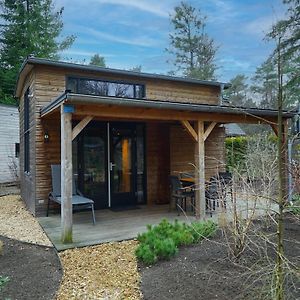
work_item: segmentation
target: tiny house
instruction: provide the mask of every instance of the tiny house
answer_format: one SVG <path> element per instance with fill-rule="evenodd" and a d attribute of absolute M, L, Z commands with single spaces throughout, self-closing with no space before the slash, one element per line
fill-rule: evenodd
<path fill-rule="evenodd" d="M 17 182 L 19 179 L 19 116 L 18 107 L 12 105 L 0 104 L 0 183 L 8 183 Z"/>
<path fill-rule="evenodd" d="M 39 217 L 46 214 L 48 195 L 51 190 L 51 164 L 61 164 L 62 187 L 75 178 L 78 187 L 85 196 L 94 200 L 96 209 L 110 208 L 129 205 L 154 205 L 169 202 L 169 175 L 192 172 L 202 188 L 196 189 L 196 215 L 201 216 L 205 213 L 205 180 L 225 169 L 225 150 L 224 146 L 225 130 L 222 124 L 231 123 L 269 123 L 273 128 L 276 121 L 277 112 L 272 110 L 244 109 L 221 105 L 222 91 L 229 86 L 224 83 L 120 70 L 41 59 L 29 57 L 23 64 L 19 74 L 15 95 L 19 99 L 20 109 L 20 161 L 21 195 L 31 212 Z M 70 202 L 71 192 L 69 188 L 62 189 L 62 198 L 66 204 Z M 289 117 L 286 113 L 284 119 Z"/>

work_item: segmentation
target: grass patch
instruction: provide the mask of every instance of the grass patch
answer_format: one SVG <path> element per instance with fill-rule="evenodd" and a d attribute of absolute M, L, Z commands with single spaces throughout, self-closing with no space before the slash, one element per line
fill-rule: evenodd
<path fill-rule="evenodd" d="M 183 223 L 179 223 L 177 220 L 173 223 L 168 222 L 167 220 L 163 219 L 158 226 L 147 225 L 148 232 L 138 235 L 138 240 L 140 243 L 135 253 L 138 259 L 147 265 L 153 264 L 159 260 L 167 259 L 167 260 L 178 253 L 178 248 L 183 245 L 188 245 L 199 242 L 204 238 L 211 237 L 216 232 L 217 226 L 214 222 L 210 221 L 204 222 L 195 222 L 190 225 Z"/>

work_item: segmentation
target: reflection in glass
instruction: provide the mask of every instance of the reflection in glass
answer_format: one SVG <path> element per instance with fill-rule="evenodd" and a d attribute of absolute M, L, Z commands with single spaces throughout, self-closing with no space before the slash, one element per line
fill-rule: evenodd
<path fill-rule="evenodd" d="M 100 195 L 104 193 L 106 188 L 106 179 L 105 150 L 105 144 L 103 138 L 99 136 L 85 136 L 83 145 L 84 149 L 83 157 L 84 161 L 84 174 L 83 178 L 84 184 L 84 190 L 85 194 L 89 195 L 92 199 L 97 199 Z"/>
<path fill-rule="evenodd" d="M 145 98 L 145 89 L 144 85 L 138 84 L 125 83 L 117 82 L 111 82 L 102 80 L 98 80 L 85 78 L 79 78 L 69 77 L 67 83 L 67 89 L 74 93 L 86 94 L 91 95 L 105 96 L 129 98 Z"/>
<path fill-rule="evenodd" d="M 127 137 L 119 137 L 117 136 L 113 138 L 114 147 L 113 152 L 114 164 L 113 171 L 113 175 L 114 193 L 131 193 L 131 178 L 132 172 L 131 167 L 132 169 L 131 163 L 132 159 L 131 158 L 131 139 Z"/>

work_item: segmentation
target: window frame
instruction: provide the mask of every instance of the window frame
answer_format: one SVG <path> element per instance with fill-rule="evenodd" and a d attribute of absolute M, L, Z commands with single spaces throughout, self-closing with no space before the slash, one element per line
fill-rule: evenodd
<path fill-rule="evenodd" d="M 24 150 L 24 173 L 29 174 L 30 172 L 30 100 L 29 95 L 30 91 L 28 87 L 24 94 L 24 106 L 23 110 L 24 124 L 23 123 L 24 128 L 23 132 Z"/>
<path fill-rule="evenodd" d="M 82 94 L 84 93 L 79 92 L 79 84 L 80 80 L 84 80 L 89 81 L 87 80 L 94 81 L 102 82 L 104 83 L 121 84 L 133 86 L 133 97 L 112 96 L 106 95 L 84 94 L 86 95 L 102 96 L 103 97 L 118 98 L 139 99 L 145 99 L 146 97 L 146 87 L 145 83 L 139 83 L 130 81 L 120 80 L 112 80 L 104 79 L 97 77 L 82 76 L 74 75 L 73 75 L 69 74 L 71 75 L 66 75 L 65 80 L 65 82 L 66 90 L 70 90 L 68 88 L 68 82 L 71 78 L 76 80 L 75 90 L 76 89 L 75 93 L 78 94 Z M 142 97 L 137 97 L 136 92 L 137 94 L 137 86 L 139 86 L 142 90 L 141 95 L 142 93 Z"/>

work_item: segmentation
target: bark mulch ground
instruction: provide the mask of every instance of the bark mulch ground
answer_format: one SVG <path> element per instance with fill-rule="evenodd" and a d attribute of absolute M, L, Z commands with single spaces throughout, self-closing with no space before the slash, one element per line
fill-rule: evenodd
<path fill-rule="evenodd" d="M 9 278 L 9 280 L 0 291 L 0 299 L 9 299 L 13 300 L 18 299 L 22 300 L 45 299 L 55 299 L 55 294 L 59 287 L 62 275 L 62 272 L 59 259 L 54 249 L 54 248 L 30 244 L 1 236 L 0 239 L 3 243 L 3 251 L 1 256 L 0 254 L 0 276 L 4 276 Z"/>
<path fill-rule="evenodd" d="M 52 244 L 42 229 L 38 222 L 27 209 L 24 203 L 19 195 L 9 195 L 0 197 L 0 235 L 2 235 L 14 239 L 26 242 L 52 247 Z"/>
<path fill-rule="evenodd" d="M 268 248 L 261 247 L 255 251 L 246 251 L 239 261 L 234 262 L 228 258 L 225 240 L 220 232 L 210 241 L 204 241 L 200 244 L 180 249 L 179 253 L 175 258 L 168 261 L 160 262 L 151 267 L 139 266 L 142 281 L 141 286 L 142 291 L 145 300 L 160 299 L 160 300 L 169 299 L 175 300 L 202 299 L 208 300 L 213 299 L 231 300 L 238 299 L 271 299 L 270 294 L 268 294 L 271 275 L 266 276 L 266 270 L 272 270 L 272 263 L 269 264 L 265 257 L 264 249 Z M 300 224 L 288 216 L 285 220 L 285 242 L 286 254 L 299 268 L 300 264 Z M 286 282 L 289 292 L 286 299 L 300 299 L 300 284 L 299 279 L 292 278 L 296 286 L 292 286 L 291 277 L 288 277 Z M 274 232 L 274 228 L 262 226 L 259 223 L 255 226 L 261 226 L 260 230 L 266 234 L 270 234 Z M 274 260 L 274 252 L 268 250 L 268 256 L 271 262 Z M 255 234 L 256 240 L 253 236 L 253 242 L 263 243 Z"/>
<path fill-rule="evenodd" d="M 94 246 L 67 250 L 59 253 L 64 270 L 64 277 L 59 291 L 57 300 L 82 299 L 140 299 L 141 297 L 139 285 L 140 279 L 137 269 L 137 262 L 134 253 L 137 245 L 137 241 L 125 241 L 118 243 L 110 243 Z"/>

